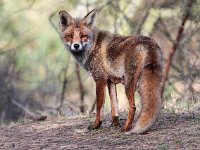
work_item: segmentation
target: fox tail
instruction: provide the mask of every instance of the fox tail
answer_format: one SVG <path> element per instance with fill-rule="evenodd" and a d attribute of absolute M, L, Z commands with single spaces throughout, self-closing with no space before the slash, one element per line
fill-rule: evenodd
<path fill-rule="evenodd" d="M 139 83 L 139 92 L 141 97 L 142 107 L 140 114 L 133 129 L 128 132 L 127 134 L 135 133 L 137 134 L 141 134 L 146 132 L 155 122 L 158 116 L 161 109 L 161 105 L 162 101 L 161 96 L 161 87 L 162 71 L 162 67 L 159 65 L 152 65 L 150 64 L 146 66 L 142 70 Z"/>

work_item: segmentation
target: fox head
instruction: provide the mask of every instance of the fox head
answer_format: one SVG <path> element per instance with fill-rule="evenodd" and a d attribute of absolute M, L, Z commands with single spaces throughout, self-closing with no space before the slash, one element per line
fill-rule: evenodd
<path fill-rule="evenodd" d="M 95 9 L 90 12 L 84 17 L 82 19 L 78 18 L 73 18 L 70 14 L 63 10 L 62 9 L 59 13 L 59 17 L 60 19 L 59 26 L 60 28 L 63 41 L 68 50 L 69 50 L 73 53 L 79 53 L 91 49 L 94 43 L 95 36 L 94 31 L 94 25 L 96 14 L 97 11 Z"/>

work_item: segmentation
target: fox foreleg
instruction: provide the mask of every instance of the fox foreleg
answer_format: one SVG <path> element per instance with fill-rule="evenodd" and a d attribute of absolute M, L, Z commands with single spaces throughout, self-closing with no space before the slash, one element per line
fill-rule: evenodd
<path fill-rule="evenodd" d="M 102 123 L 103 115 L 103 107 L 105 99 L 105 93 L 106 81 L 102 80 L 104 81 L 96 81 L 96 98 L 97 96 L 96 101 L 96 118 L 94 123 L 87 128 L 90 130 L 101 128 L 100 127 Z"/>
<path fill-rule="evenodd" d="M 115 126 L 120 126 L 119 120 L 118 109 L 118 101 L 117 97 L 116 84 L 109 80 L 107 82 L 108 90 L 110 98 L 111 111 L 112 117 L 112 124 L 110 125 Z"/>

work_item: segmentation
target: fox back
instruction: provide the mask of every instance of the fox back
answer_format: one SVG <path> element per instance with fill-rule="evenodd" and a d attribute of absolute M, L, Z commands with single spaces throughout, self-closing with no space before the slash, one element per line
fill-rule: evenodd
<path fill-rule="evenodd" d="M 65 11 L 59 11 L 60 19 L 60 28 L 63 41 L 68 51 L 72 54 L 79 64 L 83 66 L 88 72 L 90 72 L 96 83 L 97 103 L 97 113 L 95 123 L 89 128 L 95 129 L 100 126 L 102 119 L 102 108 L 104 101 L 105 92 L 104 89 L 106 84 L 108 86 L 111 103 L 112 113 L 112 123 L 119 124 L 117 108 L 117 103 L 116 84 L 121 83 L 125 85 L 126 94 L 130 105 L 127 121 L 125 125 L 124 130 L 130 133 L 142 133 L 147 131 L 154 123 L 158 115 L 161 104 L 161 89 L 160 84 L 162 76 L 162 54 L 160 49 L 156 42 L 152 39 L 141 35 L 131 36 L 124 36 L 116 34 L 112 34 L 108 32 L 97 29 L 94 25 L 96 14 L 96 10 L 93 10 L 82 19 L 73 17 Z M 138 84 L 140 94 L 142 99 L 142 109 L 139 117 L 133 129 L 129 131 L 132 127 L 133 118 L 135 111 L 134 93 L 137 87 Z"/>

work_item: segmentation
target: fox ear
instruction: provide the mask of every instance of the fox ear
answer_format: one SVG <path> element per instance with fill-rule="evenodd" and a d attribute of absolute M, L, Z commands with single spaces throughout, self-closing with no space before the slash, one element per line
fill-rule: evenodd
<path fill-rule="evenodd" d="M 59 26 L 61 30 L 62 31 L 66 29 L 69 25 L 73 24 L 74 20 L 72 16 L 70 14 L 63 10 L 59 11 L 59 17 L 60 19 Z"/>
<path fill-rule="evenodd" d="M 87 26 L 91 27 L 95 24 L 95 20 L 97 12 L 97 11 L 98 10 L 94 9 L 86 15 L 82 20 L 83 23 Z"/>

